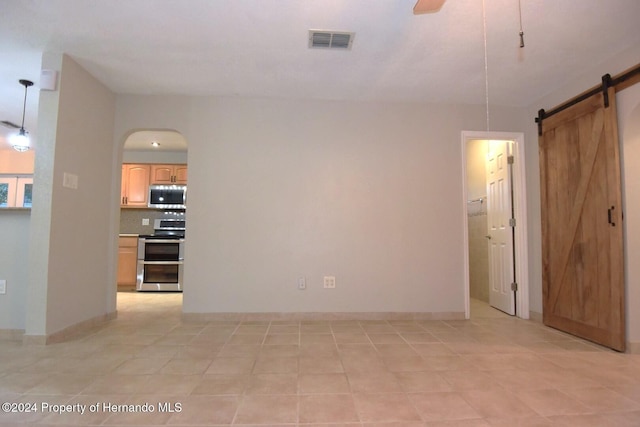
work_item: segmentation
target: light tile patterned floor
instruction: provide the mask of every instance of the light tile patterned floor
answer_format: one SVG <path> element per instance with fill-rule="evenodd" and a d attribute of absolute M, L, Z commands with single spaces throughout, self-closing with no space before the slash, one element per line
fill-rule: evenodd
<path fill-rule="evenodd" d="M 640 426 L 640 355 L 619 354 L 531 322 L 509 317 L 475 300 L 472 306 L 472 320 L 400 322 L 370 321 L 306 322 L 226 322 L 186 323 L 181 321 L 181 294 L 120 293 L 118 318 L 94 333 L 65 343 L 41 347 L 0 340 L 0 402 L 36 404 L 37 413 L 0 413 L 0 425 L 103 425 L 107 426 L 146 425 L 194 426 L 198 425 L 343 426 L 450 426 L 480 427 L 493 426 Z M 50 410 L 67 408 L 76 412 L 61 414 L 41 410 L 46 402 Z M 133 404 L 137 412 L 117 412 Z M 77 412 L 85 404 L 85 414 Z"/>

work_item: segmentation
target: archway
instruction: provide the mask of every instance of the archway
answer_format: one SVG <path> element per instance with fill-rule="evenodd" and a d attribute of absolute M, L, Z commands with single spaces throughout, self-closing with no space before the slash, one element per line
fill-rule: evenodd
<path fill-rule="evenodd" d="M 122 148 L 122 167 L 120 204 L 117 288 L 119 296 L 121 292 L 149 291 L 182 291 L 183 264 L 152 265 L 142 262 L 140 247 L 145 241 L 139 236 L 158 235 L 160 228 L 176 228 L 183 227 L 185 220 L 185 208 L 176 206 L 152 207 L 150 198 L 151 190 L 159 185 L 175 187 L 186 187 L 187 155 L 187 142 L 179 131 L 165 129 L 133 130 L 125 139 Z M 180 248 L 180 258 L 184 253 L 182 239 L 179 243 L 166 244 L 167 248 Z M 173 170 L 178 170 L 179 180 L 174 180 Z M 169 180 L 163 176 L 169 173 Z M 172 230 L 172 235 L 179 232 Z M 154 286 L 146 285 L 154 282 Z"/>

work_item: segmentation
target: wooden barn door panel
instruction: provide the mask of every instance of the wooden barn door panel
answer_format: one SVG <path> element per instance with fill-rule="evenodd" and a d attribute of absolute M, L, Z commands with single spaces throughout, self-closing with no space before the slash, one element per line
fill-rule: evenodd
<path fill-rule="evenodd" d="M 614 89 L 610 88 L 609 106 L 604 108 L 604 94 L 595 95 L 543 121 L 542 134 L 539 141 L 541 176 L 543 291 L 543 321 L 547 325 L 621 351 L 625 348 L 624 318 L 623 246 L 620 171 Z"/>

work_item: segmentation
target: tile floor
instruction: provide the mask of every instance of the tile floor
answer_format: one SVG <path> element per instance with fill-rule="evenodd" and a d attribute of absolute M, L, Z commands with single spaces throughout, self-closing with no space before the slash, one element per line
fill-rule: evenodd
<path fill-rule="evenodd" d="M 118 318 L 94 333 L 60 344 L 45 346 L 27 346 L 11 341 L 0 341 L 0 402 L 13 402 L 13 410 L 34 404 L 37 412 L 20 413 L 0 412 L 0 425 L 103 425 L 108 426 L 151 425 L 193 426 L 200 425 L 341 426 L 463 426 L 467 427 L 504 426 L 640 426 L 640 356 L 615 353 L 532 322 L 511 318 L 475 301 L 470 321 L 427 321 L 407 322 L 363 321 L 312 322 L 225 322 L 187 323 L 180 321 L 181 294 L 120 293 Z"/>

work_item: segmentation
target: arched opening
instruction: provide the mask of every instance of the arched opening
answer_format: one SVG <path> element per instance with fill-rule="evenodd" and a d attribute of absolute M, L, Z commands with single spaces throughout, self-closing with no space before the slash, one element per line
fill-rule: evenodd
<path fill-rule="evenodd" d="M 166 129 L 133 130 L 125 139 L 122 149 L 122 169 L 119 225 L 117 287 L 119 306 L 130 304 L 144 304 L 160 310 L 169 306 L 181 305 L 184 286 L 183 280 L 186 200 L 180 202 L 168 199 L 186 195 L 187 165 L 187 141 L 179 131 Z"/>

